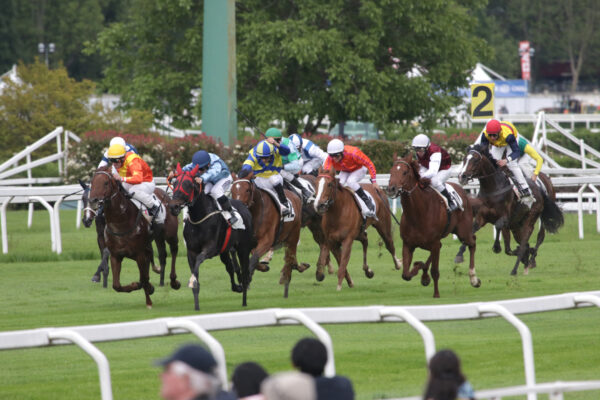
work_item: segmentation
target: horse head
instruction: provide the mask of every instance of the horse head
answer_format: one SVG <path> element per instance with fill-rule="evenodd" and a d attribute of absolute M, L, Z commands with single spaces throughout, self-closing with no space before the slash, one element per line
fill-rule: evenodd
<path fill-rule="evenodd" d="M 197 164 L 191 171 L 183 171 L 180 164 L 178 162 L 176 169 L 176 174 L 172 182 L 168 182 L 172 185 L 173 194 L 172 198 L 168 203 L 171 214 L 178 216 L 182 208 L 193 203 L 197 194 L 201 192 L 201 188 L 194 180 L 199 168 Z"/>
<path fill-rule="evenodd" d="M 110 166 L 106 166 L 97 169 L 92 178 L 90 185 L 91 188 L 89 194 L 89 204 L 92 209 L 95 210 L 100 206 L 109 201 L 119 192 L 120 182 L 117 182 L 112 175 Z"/>
<path fill-rule="evenodd" d="M 458 178 L 461 185 L 467 184 L 469 180 L 481 177 L 486 174 L 485 169 L 491 169 L 490 168 L 490 164 L 493 168 L 496 164 L 491 160 L 491 156 L 486 148 L 480 145 L 474 145 L 467 148 L 467 153 L 463 161 L 463 165 L 459 173 Z M 486 168 L 485 164 L 489 164 Z"/>
<path fill-rule="evenodd" d="M 246 175 L 242 178 L 232 173 L 233 182 L 231 190 L 231 197 L 243 203 L 250 208 L 253 202 L 255 186 L 252 180 L 254 175 L 252 171 L 248 174 L 250 175 Z"/>
<path fill-rule="evenodd" d="M 418 164 L 412 157 L 412 153 L 409 152 L 409 154 L 403 158 L 399 157 L 395 154 L 393 166 L 390 171 L 390 178 L 387 190 L 388 197 L 398 197 L 402 192 L 411 193 L 419 182 Z"/>
<path fill-rule="evenodd" d="M 313 206 L 316 212 L 323 215 L 333 203 L 335 199 L 335 195 L 338 183 L 335 178 L 335 170 L 333 169 L 325 170 L 321 167 L 318 174 L 315 185 L 316 194 Z"/>
<path fill-rule="evenodd" d="M 86 183 L 79 179 L 79 183 L 83 189 L 82 201 L 83 205 L 83 212 L 82 221 L 85 227 L 88 228 L 91 226 L 96 216 L 96 211 L 92 209 L 89 205 L 89 199 L 90 187 Z"/>

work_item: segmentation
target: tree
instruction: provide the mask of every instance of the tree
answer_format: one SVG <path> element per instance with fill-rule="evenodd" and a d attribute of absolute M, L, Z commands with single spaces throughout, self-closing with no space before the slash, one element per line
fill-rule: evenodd
<path fill-rule="evenodd" d="M 360 119 L 380 123 L 403 123 L 418 117 L 430 124 L 460 101 L 452 95 L 457 89 L 466 85 L 466 79 L 479 57 L 486 52 L 485 43 L 473 34 L 476 22 L 471 11 L 482 7 L 480 2 L 464 0 L 387 0 L 335 0 L 324 2 L 317 0 L 276 1 L 248 0 L 236 4 L 238 105 L 262 126 L 274 119 L 286 121 L 289 130 L 297 129 L 305 116 L 318 120 L 327 115 L 334 122 L 349 119 Z M 190 111 L 199 116 L 198 106 L 192 109 L 190 91 L 201 84 L 202 2 L 175 0 L 137 1 L 133 2 L 129 20 L 115 24 L 101 34 L 94 46 L 109 62 L 104 83 L 109 90 L 122 94 L 129 104 L 152 109 L 159 115 L 171 114 L 180 119 L 190 116 Z M 420 77 L 410 78 L 406 74 L 418 65 L 424 73 Z M 391 67 L 389 47 L 400 61 L 398 70 Z"/>
<path fill-rule="evenodd" d="M 20 63 L 17 70 L 21 82 L 5 81 L 6 86 L 0 95 L 0 140 L 3 144 L 0 154 L 0 159 L 6 159 L 15 152 L 22 150 L 23 146 L 34 142 L 59 126 L 77 133 L 83 132 L 89 129 L 96 120 L 95 114 L 90 111 L 87 106 L 88 99 L 93 92 L 95 85 L 90 81 L 77 82 L 68 76 L 65 67 L 50 70 L 46 68 L 45 63 L 36 60 L 33 64 L 27 65 Z"/>

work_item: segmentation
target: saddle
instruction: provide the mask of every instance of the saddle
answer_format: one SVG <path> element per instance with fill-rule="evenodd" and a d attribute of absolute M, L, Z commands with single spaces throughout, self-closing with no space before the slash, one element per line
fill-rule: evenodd
<path fill-rule="evenodd" d="M 242 230 L 246 229 L 241 215 L 232 203 L 232 210 L 237 219 L 237 221 L 232 225 L 232 229 Z M 218 201 L 211 197 L 213 203 L 219 211 L 219 214 L 223 217 L 226 222 L 228 222 L 231 216 L 230 212 L 222 209 L 222 208 Z"/>
<path fill-rule="evenodd" d="M 282 218 L 283 222 L 289 222 L 294 220 L 296 215 L 294 208 L 292 203 L 287 198 L 287 205 L 290 211 L 289 215 L 286 216 Z M 259 188 L 268 194 L 274 201 L 279 207 L 279 212 L 281 216 L 282 214 L 281 205 L 278 198 L 277 194 L 272 190 L 271 189 Z"/>
<path fill-rule="evenodd" d="M 144 217 L 149 224 L 155 223 L 158 224 L 162 224 L 165 222 L 166 216 L 167 211 L 164 204 L 157 198 L 155 194 L 152 194 L 152 198 L 155 204 L 159 204 L 159 210 L 154 217 L 149 214 L 148 208 L 139 201 L 133 197 L 130 199 L 133 203 L 142 213 Z"/>
<path fill-rule="evenodd" d="M 353 196 L 358 207 L 361 212 L 363 219 L 369 218 L 373 218 L 378 221 L 376 214 L 377 210 L 377 204 L 373 196 L 368 191 L 364 190 L 364 192 L 374 205 L 374 210 L 372 213 L 357 193 L 350 189 L 351 188 L 344 187 L 344 189 L 349 191 Z"/>
<path fill-rule="evenodd" d="M 456 191 L 453 186 L 447 183 L 445 183 L 445 187 L 448 192 L 454 201 L 455 203 L 461 211 L 464 211 L 463 202 L 462 198 L 460 196 Z M 447 209 L 449 207 L 447 198 L 436 189 L 432 186 L 430 187 L 435 190 L 435 191 L 443 200 L 445 204 Z"/>

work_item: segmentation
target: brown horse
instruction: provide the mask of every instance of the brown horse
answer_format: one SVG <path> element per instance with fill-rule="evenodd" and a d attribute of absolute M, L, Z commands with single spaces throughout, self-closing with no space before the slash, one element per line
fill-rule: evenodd
<path fill-rule="evenodd" d="M 108 166 L 96 170 L 91 182 L 91 190 L 89 196 L 90 205 L 95 209 L 102 204 L 106 223 L 104 234 L 106 245 L 110 253 L 111 267 L 113 278 L 113 289 L 118 292 L 129 292 L 143 288 L 145 293 L 147 307 L 151 309 L 152 303 L 150 296 L 155 290 L 149 279 L 149 267 L 152 256 L 152 249 L 151 245 L 153 237 L 150 231 L 148 223 L 140 211 L 129 198 L 130 196 L 118 181 L 114 179 Z M 139 280 L 123 287 L 120 282 L 120 275 L 122 260 L 126 257 L 136 261 L 139 271 Z M 170 277 L 172 289 L 180 289 L 180 283 L 176 280 L 175 265 L 175 255 L 173 255 Z M 166 219 L 164 229 L 169 229 L 168 224 Z"/>
<path fill-rule="evenodd" d="M 302 205 L 300 197 L 285 189 L 285 195 L 292 205 L 295 212 L 295 218 L 287 223 L 281 220 L 279 208 L 274 199 L 263 190 L 257 187 L 253 180 L 253 173 L 242 179 L 238 179 L 236 175 L 232 174 L 234 180 L 231 190 L 231 197 L 244 203 L 250 211 L 255 235 L 258 243 L 252 251 L 252 256 L 250 262 L 250 278 L 252 277 L 254 270 L 258 268 L 258 260 L 271 249 L 277 249 L 284 245 L 286 246 L 283 266 L 280 277 L 280 284 L 284 284 L 284 297 L 288 297 L 292 268 L 302 272 L 310 266 L 304 263 L 299 265 L 296 256 L 297 246 L 300 234 L 302 214 Z"/>
<path fill-rule="evenodd" d="M 526 275 L 530 268 L 535 268 L 537 252 L 545 237 L 545 230 L 555 234 L 565 221 L 562 212 L 555 202 L 555 191 L 549 178 L 543 174 L 538 175 L 547 189 L 548 195 L 535 184 L 528 180 L 531 192 L 536 200 L 530 208 L 519 202 L 505 173 L 497 166 L 495 161 L 484 146 L 476 145 L 470 148 L 463 162 L 463 166 L 459 175 L 460 183 L 464 185 L 471 179 L 478 179 L 480 183 L 479 197 L 482 201 L 482 205 L 477 212 L 473 226 L 475 232 L 488 222 L 495 223 L 497 228 L 502 230 L 505 243 L 505 253 L 517 256 L 517 260 L 511 272 L 512 276 L 516 274 L 520 262 L 524 264 Z M 533 232 L 536 222 L 540 217 L 542 222 L 538 233 L 535 247 L 531 248 L 528 243 L 529 239 Z M 518 249 L 514 252 L 510 251 L 510 230 L 518 244 Z M 494 251 L 499 252 L 499 245 Z"/>
<path fill-rule="evenodd" d="M 314 205 L 315 210 L 322 215 L 322 226 L 326 241 L 326 245 L 322 247 L 317 268 L 322 271 L 331 250 L 338 263 L 338 279 L 337 290 L 341 290 L 344 277 L 349 287 L 353 288 L 354 284 L 347 269 L 353 241 L 356 240 L 360 241 L 363 247 L 363 269 L 368 279 L 372 278 L 374 273 L 367 264 L 367 255 L 368 241 L 366 229 L 373 224 L 393 258 L 395 269 L 400 269 L 400 261 L 396 258 L 391 225 L 391 215 L 387 199 L 383 198 L 380 192 L 372 184 L 362 184 L 363 189 L 371 194 L 377 209 L 376 213 L 377 219 L 369 217 L 365 220 L 351 190 L 343 187 L 335 177 L 335 170 L 324 170 L 320 168 L 316 183 L 316 191 Z"/>
<path fill-rule="evenodd" d="M 434 282 L 434 297 L 439 298 L 438 280 L 440 275 L 439 268 L 440 250 L 442 246 L 441 239 L 452 233 L 456 234 L 461 241 L 469 247 L 470 255 L 470 261 L 469 270 L 470 282 L 473 287 L 479 287 L 481 283 L 475 272 L 474 257 L 476 246 L 476 239 L 472 230 L 473 212 L 465 191 L 459 185 L 451 184 L 462 200 L 463 206 L 450 214 L 442 197 L 430 186 L 428 180 L 420 179 L 418 162 L 412 158 L 412 152 L 402 159 L 394 155 L 394 162 L 390 172 L 390 179 L 387 191 L 390 197 L 396 197 L 400 195 L 403 211 L 400 224 L 400 235 L 403 241 L 403 268 L 402 279 L 410 280 L 422 270 L 421 282 L 423 286 L 429 285 L 430 281 L 428 270 L 431 264 L 431 276 Z M 427 250 L 431 253 L 426 262 L 415 262 L 411 270 L 410 266 L 414 251 L 417 247 Z"/>

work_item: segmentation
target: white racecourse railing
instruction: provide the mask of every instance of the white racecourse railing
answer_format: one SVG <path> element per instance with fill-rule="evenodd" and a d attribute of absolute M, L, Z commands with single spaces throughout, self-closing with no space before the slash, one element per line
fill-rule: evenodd
<path fill-rule="evenodd" d="M 40 187 L 0 186 L 0 225 L 2 240 L 2 250 L 4 254 L 8 254 L 8 245 L 6 219 L 6 211 L 9 203 L 26 203 L 39 202 L 49 211 L 51 242 L 51 249 L 58 254 L 62 254 L 62 245 L 60 225 L 60 206 L 64 200 L 78 200 L 76 219 L 76 227 L 80 227 L 81 207 L 81 187 L 77 185 L 49 186 Z M 577 200 L 577 202 L 562 202 L 565 211 L 578 211 L 579 238 L 583 240 L 583 211 L 596 212 L 596 230 L 600 233 L 600 190 L 596 187 L 600 186 L 600 169 L 578 169 L 555 168 L 543 170 L 552 177 L 554 187 L 578 187 L 577 192 L 558 193 L 558 201 L 571 200 Z M 382 187 L 387 187 L 389 180 L 390 174 L 377 174 L 377 183 Z M 450 181 L 457 182 L 457 177 L 460 166 L 453 166 Z M 156 177 L 155 181 L 160 188 L 165 189 L 166 177 Z M 478 188 L 477 182 L 472 182 L 464 187 L 474 193 Z M 28 227 L 32 226 L 33 208 L 29 208 Z M 396 213 L 399 201 L 392 201 L 392 211 Z M 363 182 L 369 182 L 366 177 Z M 592 192 L 585 192 L 586 188 Z"/>
<path fill-rule="evenodd" d="M 500 316 L 516 328 L 521 337 L 525 380 L 525 386 L 520 386 L 478 391 L 475 396 L 479 399 L 499 399 L 505 396 L 525 394 L 529 400 L 537 400 L 537 393 L 551 393 L 551 399 L 562 399 L 562 392 L 580 390 L 600 390 L 600 381 L 536 383 L 532 337 L 529 328 L 518 318 L 518 314 L 571 309 L 593 305 L 600 307 L 600 291 L 593 291 L 520 299 L 450 305 L 418 306 L 378 306 L 290 309 L 271 309 L 154 319 L 142 321 L 61 328 L 44 328 L 0 333 L 0 350 L 41 347 L 74 343 L 79 346 L 97 363 L 102 400 L 113 399 L 109 362 L 92 342 L 100 342 L 152 337 L 191 332 L 204 342 L 214 355 L 218 365 L 218 375 L 225 384 L 228 376 L 223 347 L 208 331 L 295 324 L 302 324 L 317 336 L 326 346 L 329 356 L 325 371 L 326 376 L 335 376 L 335 366 L 333 346 L 330 336 L 319 324 L 374 323 L 385 322 L 406 322 L 418 331 L 424 343 L 427 362 L 436 351 L 433 333 L 424 323 L 431 321 L 469 320 Z"/>

